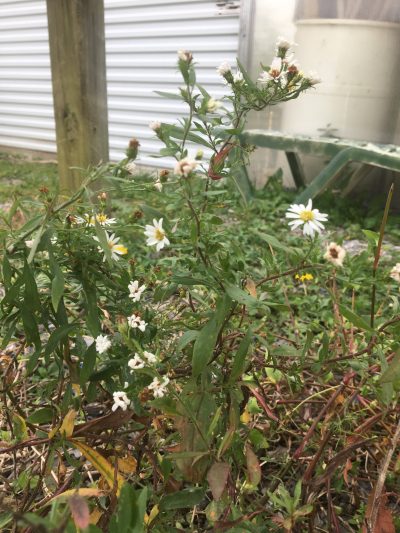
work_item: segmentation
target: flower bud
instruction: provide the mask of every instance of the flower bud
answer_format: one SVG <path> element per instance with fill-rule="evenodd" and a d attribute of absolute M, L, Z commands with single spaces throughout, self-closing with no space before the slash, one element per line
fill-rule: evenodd
<path fill-rule="evenodd" d="M 135 138 L 132 138 L 129 142 L 128 149 L 127 147 L 126 153 L 127 157 L 131 160 L 135 160 L 138 154 L 138 150 L 140 145 L 139 141 Z"/>
<path fill-rule="evenodd" d="M 196 154 L 195 159 L 196 160 L 202 160 L 202 159 L 204 155 L 204 154 L 203 150 L 199 149 Z"/>
<path fill-rule="evenodd" d="M 107 194 L 106 192 L 102 192 L 96 197 L 101 201 L 106 201 L 107 199 Z"/>
<path fill-rule="evenodd" d="M 193 57 L 192 53 L 190 51 L 184 50 L 178 50 L 178 56 L 179 60 L 189 63 L 192 61 Z"/>
<path fill-rule="evenodd" d="M 149 123 L 150 130 L 151 129 L 156 132 L 158 132 L 158 129 L 159 131 L 161 127 L 161 123 L 158 121 L 153 121 Z"/>
<path fill-rule="evenodd" d="M 167 177 L 169 176 L 170 172 L 170 171 L 166 169 L 162 169 L 159 174 L 161 181 L 167 181 Z"/>

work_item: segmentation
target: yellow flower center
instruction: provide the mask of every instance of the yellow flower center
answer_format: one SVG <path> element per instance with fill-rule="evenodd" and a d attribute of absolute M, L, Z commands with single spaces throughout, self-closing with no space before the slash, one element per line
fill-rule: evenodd
<path fill-rule="evenodd" d="M 305 222 L 307 222 L 314 219 L 314 213 L 310 210 L 304 210 L 299 214 L 299 218 Z"/>
<path fill-rule="evenodd" d="M 164 239 L 165 235 L 165 233 L 161 230 L 158 228 L 156 228 L 155 231 L 155 237 L 158 241 L 162 241 Z"/>
<path fill-rule="evenodd" d="M 107 215 L 103 214 L 98 214 L 96 217 L 98 222 L 101 224 L 106 222 L 107 220 Z"/>

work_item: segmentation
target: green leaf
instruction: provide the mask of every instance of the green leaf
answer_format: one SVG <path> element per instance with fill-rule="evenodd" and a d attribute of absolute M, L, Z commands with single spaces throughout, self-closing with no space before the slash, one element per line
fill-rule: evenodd
<path fill-rule="evenodd" d="M 216 311 L 212 317 L 200 331 L 193 348 L 192 367 L 192 372 L 194 376 L 198 376 L 205 368 L 212 357 L 215 345 L 220 331 L 223 325 L 225 318 L 229 311 L 231 306 L 231 300 L 226 294 L 217 301 Z"/>
<path fill-rule="evenodd" d="M 236 286 L 225 283 L 225 289 L 228 295 L 234 300 L 241 304 L 248 306 L 259 307 L 263 305 L 263 302 L 261 302 L 256 298 L 255 298 L 248 293 Z"/>
<path fill-rule="evenodd" d="M 86 384 L 95 367 L 96 361 L 96 346 L 94 341 L 87 349 L 84 356 L 83 360 L 83 364 L 79 376 L 81 385 Z"/>
<path fill-rule="evenodd" d="M 41 347 L 41 343 L 39 331 L 37 321 L 33 313 L 23 304 L 21 311 L 21 316 L 26 337 L 28 345 L 29 344 L 33 343 L 38 351 Z"/>
<path fill-rule="evenodd" d="M 24 284 L 25 284 L 24 291 L 24 305 L 30 312 L 41 311 L 41 304 L 36 282 L 32 271 L 27 262 L 25 262 L 23 274 Z"/>
<path fill-rule="evenodd" d="M 54 412 L 52 408 L 46 408 L 41 408 L 37 410 L 28 417 L 27 420 L 32 424 L 38 424 L 38 425 L 52 422 L 53 416 L 54 416 Z"/>
<path fill-rule="evenodd" d="M 54 275 L 51 286 L 51 298 L 54 309 L 56 312 L 58 309 L 58 307 L 64 292 L 64 282 L 65 284 L 64 276 L 60 268 L 56 262 L 53 266 L 54 271 Z"/>
<path fill-rule="evenodd" d="M 45 353 L 45 357 L 51 354 L 59 344 L 68 338 L 69 333 L 77 327 L 75 324 L 69 324 L 60 327 L 54 330 L 51 334 L 47 342 Z"/>
<path fill-rule="evenodd" d="M 388 367 L 383 373 L 380 378 L 380 383 L 393 383 L 400 380 L 400 350 L 399 350 L 391 362 Z"/>
<path fill-rule="evenodd" d="M 243 373 L 245 369 L 246 363 L 246 357 L 252 338 L 253 333 L 251 328 L 249 328 L 246 333 L 245 337 L 243 338 L 241 342 L 234 358 L 231 374 L 229 379 L 229 383 L 234 383 Z"/>
<path fill-rule="evenodd" d="M 374 330 L 363 318 L 356 314 L 350 309 L 343 305 L 339 305 L 339 309 L 342 315 L 350 322 L 357 327 L 363 330 L 365 330 L 369 332 L 374 332 Z"/>
<path fill-rule="evenodd" d="M 160 95 L 166 98 L 180 100 L 182 100 L 182 98 L 180 94 L 167 92 L 163 91 L 154 91 L 155 93 Z"/>
<path fill-rule="evenodd" d="M 285 245 L 275 237 L 274 236 L 263 233 L 257 233 L 257 237 L 258 236 L 267 243 L 273 248 L 284 251 L 288 253 L 293 253 L 293 250 L 289 247 Z"/>
<path fill-rule="evenodd" d="M 105 230 L 98 222 L 96 216 L 95 218 L 95 229 L 96 235 L 98 239 L 99 244 L 105 255 L 105 257 L 110 267 L 112 267 L 113 262 L 112 261 L 111 252 L 110 248 L 108 244 L 106 231 Z"/>
<path fill-rule="evenodd" d="M 180 338 L 177 345 L 177 352 L 181 352 L 187 345 L 198 337 L 199 333 L 199 331 L 195 330 L 187 330 Z"/>
<path fill-rule="evenodd" d="M 181 491 L 166 495 L 161 500 L 159 506 L 161 511 L 171 510 L 185 508 L 191 508 L 198 504 L 202 501 L 205 496 L 206 492 L 204 488 L 189 488 Z"/>

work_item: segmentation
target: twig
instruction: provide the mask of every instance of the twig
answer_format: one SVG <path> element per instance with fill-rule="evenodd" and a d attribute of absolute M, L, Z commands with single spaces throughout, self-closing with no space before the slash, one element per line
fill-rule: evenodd
<path fill-rule="evenodd" d="M 379 474 L 375 489 L 372 506 L 371 514 L 369 519 L 367 519 L 367 526 L 368 532 L 374 532 L 378 516 L 380 505 L 380 501 L 382 494 L 387 473 L 392 457 L 396 449 L 398 443 L 400 439 L 400 417 L 399 419 L 395 434 L 392 440 L 392 446 L 388 451 L 381 465 Z"/>

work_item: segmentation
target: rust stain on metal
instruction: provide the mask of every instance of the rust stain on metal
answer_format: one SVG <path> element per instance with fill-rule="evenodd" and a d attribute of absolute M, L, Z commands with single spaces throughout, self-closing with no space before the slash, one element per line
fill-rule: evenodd
<path fill-rule="evenodd" d="M 218 15 L 228 15 L 240 9 L 240 0 L 217 0 L 216 5 L 218 9 Z"/>

